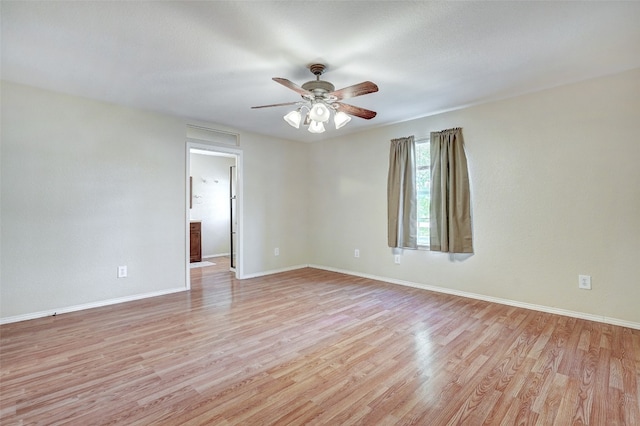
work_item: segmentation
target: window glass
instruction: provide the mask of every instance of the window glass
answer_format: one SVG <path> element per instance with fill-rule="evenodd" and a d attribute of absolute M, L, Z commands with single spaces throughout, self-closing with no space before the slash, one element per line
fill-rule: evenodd
<path fill-rule="evenodd" d="M 430 146 L 429 139 L 416 140 L 416 181 L 417 203 L 417 240 L 418 246 L 429 246 L 430 217 Z"/>

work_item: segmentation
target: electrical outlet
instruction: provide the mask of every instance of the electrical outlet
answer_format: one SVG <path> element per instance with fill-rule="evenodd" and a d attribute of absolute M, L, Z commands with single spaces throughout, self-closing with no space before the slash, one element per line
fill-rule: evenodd
<path fill-rule="evenodd" d="M 579 275 L 579 287 L 580 289 L 584 289 L 591 290 L 591 276 L 587 275 Z"/>
<path fill-rule="evenodd" d="M 396 264 L 400 264 L 401 262 L 401 256 L 399 254 L 395 254 L 397 255 L 394 255 L 394 263 Z"/>
<path fill-rule="evenodd" d="M 354 252 L 354 256 L 355 258 L 359 258 L 360 257 L 360 253 L 359 249 L 355 249 Z"/>
<path fill-rule="evenodd" d="M 275 256 L 279 256 L 279 248 L 275 248 L 274 250 L 274 254 Z"/>
<path fill-rule="evenodd" d="M 117 275 L 118 278 L 123 278 L 127 277 L 127 266 L 118 266 Z"/>

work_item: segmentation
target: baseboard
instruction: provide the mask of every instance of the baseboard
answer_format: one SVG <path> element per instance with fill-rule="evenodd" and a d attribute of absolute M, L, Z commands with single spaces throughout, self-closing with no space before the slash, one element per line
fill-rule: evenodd
<path fill-rule="evenodd" d="M 367 274 L 319 265 L 308 265 L 309 267 L 324 270 L 386 282 L 431 291 L 480 300 L 543 312 L 588 320 L 640 330 L 640 323 L 633 322 L 609 317 L 556 308 L 489 296 L 441 287 L 401 280 Z"/>
<path fill-rule="evenodd" d="M 230 256 L 230 253 L 220 253 L 222 254 L 205 255 L 202 256 L 202 259 L 214 258 L 221 257 Z"/>
<path fill-rule="evenodd" d="M 0 318 L 0 325 L 5 324 L 52 316 L 67 313 L 88 309 L 132 301 L 153 297 L 175 293 L 188 290 L 182 286 L 181 288 L 164 290 L 150 293 L 141 294 L 106 300 L 95 302 L 56 309 L 3 318 Z"/>
<path fill-rule="evenodd" d="M 280 269 L 271 270 L 250 274 L 243 275 L 242 277 L 239 277 L 239 279 L 246 279 L 255 278 L 263 276 L 275 274 L 310 267 L 310 265 L 305 264 L 301 265 L 297 265 Z M 318 268 L 321 269 L 323 268 Z"/>
<path fill-rule="evenodd" d="M 307 267 L 350 275 L 400 285 L 480 300 L 543 312 L 588 320 L 640 330 L 640 323 L 633 322 L 605 316 L 596 315 L 533 304 L 467 292 L 430 285 L 395 279 L 313 264 L 305 264 L 245 275 L 241 279 L 248 279 L 306 268 Z M 178 288 L 143 294 L 124 297 L 85 304 L 4 318 L 0 318 L 0 325 L 72 312 L 148 298 L 185 291 L 185 288 Z"/>

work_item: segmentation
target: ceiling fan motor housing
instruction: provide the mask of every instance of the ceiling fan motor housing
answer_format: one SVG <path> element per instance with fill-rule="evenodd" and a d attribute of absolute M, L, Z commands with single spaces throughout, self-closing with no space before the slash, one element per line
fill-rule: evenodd
<path fill-rule="evenodd" d="M 302 88 L 311 92 L 317 95 L 321 95 L 327 93 L 335 91 L 335 86 L 331 83 L 326 81 L 318 80 L 313 80 L 315 81 L 310 81 L 303 84 Z"/>
<path fill-rule="evenodd" d="M 324 73 L 326 66 L 323 64 L 309 64 L 309 70 L 316 76 L 316 80 L 304 83 L 301 87 L 306 90 L 313 93 L 315 97 L 321 97 L 325 94 L 335 91 L 335 87 L 332 83 L 325 81 L 320 80 L 320 75 Z"/>

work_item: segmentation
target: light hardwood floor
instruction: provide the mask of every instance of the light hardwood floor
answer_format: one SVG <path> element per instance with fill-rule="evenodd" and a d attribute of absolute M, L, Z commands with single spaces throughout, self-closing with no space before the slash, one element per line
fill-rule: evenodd
<path fill-rule="evenodd" d="M 492 425 L 539 424 L 640 425 L 640 331 L 425 291 L 314 269 L 304 269 L 243 281 L 233 279 L 223 259 L 214 259 L 216 266 L 192 270 L 192 291 L 1 326 L 0 424 L 239 425 L 277 424 L 364 425 Z"/>

